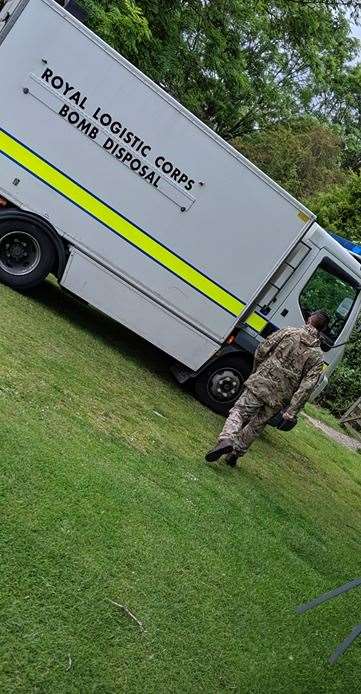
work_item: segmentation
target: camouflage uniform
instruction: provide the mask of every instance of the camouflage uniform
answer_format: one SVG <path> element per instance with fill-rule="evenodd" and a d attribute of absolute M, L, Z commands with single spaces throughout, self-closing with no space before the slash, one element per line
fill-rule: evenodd
<path fill-rule="evenodd" d="M 301 328 L 285 328 L 274 333 L 259 346 L 255 354 L 254 367 L 253 372 L 246 382 L 242 395 L 231 410 L 218 440 L 231 439 L 234 443 L 234 450 L 240 453 L 246 451 L 257 436 L 261 433 L 267 422 L 274 414 L 287 405 L 287 412 L 294 417 L 305 404 L 318 381 L 323 369 L 323 359 L 317 330 L 313 326 L 307 325 Z"/>

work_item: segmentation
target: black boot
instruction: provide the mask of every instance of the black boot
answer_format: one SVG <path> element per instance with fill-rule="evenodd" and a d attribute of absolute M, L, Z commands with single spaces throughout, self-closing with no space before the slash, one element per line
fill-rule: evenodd
<path fill-rule="evenodd" d="M 222 456 L 232 452 L 233 450 L 233 443 L 231 439 L 221 439 L 216 446 L 205 455 L 205 460 L 208 462 L 214 462 L 218 460 Z"/>
<path fill-rule="evenodd" d="M 237 463 L 238 458 L 238 454 L 236 452 L 232 452 L 228 454 L 225 459 L 226 464 L 230 466 L 231 467 L 235 467 Z"/>
<path fill-rule="evenodd" d="M 234 467 L 236 466 L 238 459 L 239 458 L 244 456 L 246 452 L 246 450 L 240 450 L 238 449 L 237 451 L 233 451 L 226 456 L 225 461 L 229 466 Z"/>

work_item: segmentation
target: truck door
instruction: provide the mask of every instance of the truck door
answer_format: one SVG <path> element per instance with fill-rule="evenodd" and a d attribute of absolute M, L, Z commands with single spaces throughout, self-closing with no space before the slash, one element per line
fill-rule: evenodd
<path fill-rule="evenodd" d="M 341 357 L 343 352 L 343 347 L 337 348 L 337 344 L 343 343 L 348 339 L 360 308 L 359 280 L 351 274 L 347 267 L 342 264 L 340 260 L 322 249 L 314 258 L 307 270 L 290 289 L 288 296 L 282 300 L 270 319 L 277 327 L 281 328 L 290 325 L 294 326 L 301 325 L 314 310 L 325 310 L 330 318 L 329 327 L 322 345 L 325 355 L 325 363 L 334 366 Z"/>

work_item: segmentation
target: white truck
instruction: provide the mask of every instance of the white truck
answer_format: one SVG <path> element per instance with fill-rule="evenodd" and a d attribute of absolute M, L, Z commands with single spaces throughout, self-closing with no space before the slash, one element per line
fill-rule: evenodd
<path fill-rule="evenodd" d="M 0 281 L 21 291 L 40 283 L 52 272 L 64 288 L 157 346 L 173 358 L 178 381 L 193 381 L 199 398 L 218 412 L 225 413 L 237 397 L 252 366 L 253 353 L 261 340 L 284 325 L 301 325 L 311 310 L 326 308 L 331 317 L 330 330 L 324 337 L 325 374 L 319 390 L 340 359 L 361 307 L 361 274 L 359 261 L 318 225 L 313 214 L 53 0 L 10 0 L 0 12 L 0 197 L 8 203 L 0 211 Z"/>

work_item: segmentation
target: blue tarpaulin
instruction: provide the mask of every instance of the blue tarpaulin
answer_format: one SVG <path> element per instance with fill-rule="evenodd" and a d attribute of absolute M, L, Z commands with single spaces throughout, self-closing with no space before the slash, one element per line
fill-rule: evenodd
<path fill-rule="evenodd" d="M 334 239 L 338 241 L 341 245 L 351 252 L 361 256 L 361 245 L 359 245 L 347 239 L 336 234 L 331 234 Z"/>

